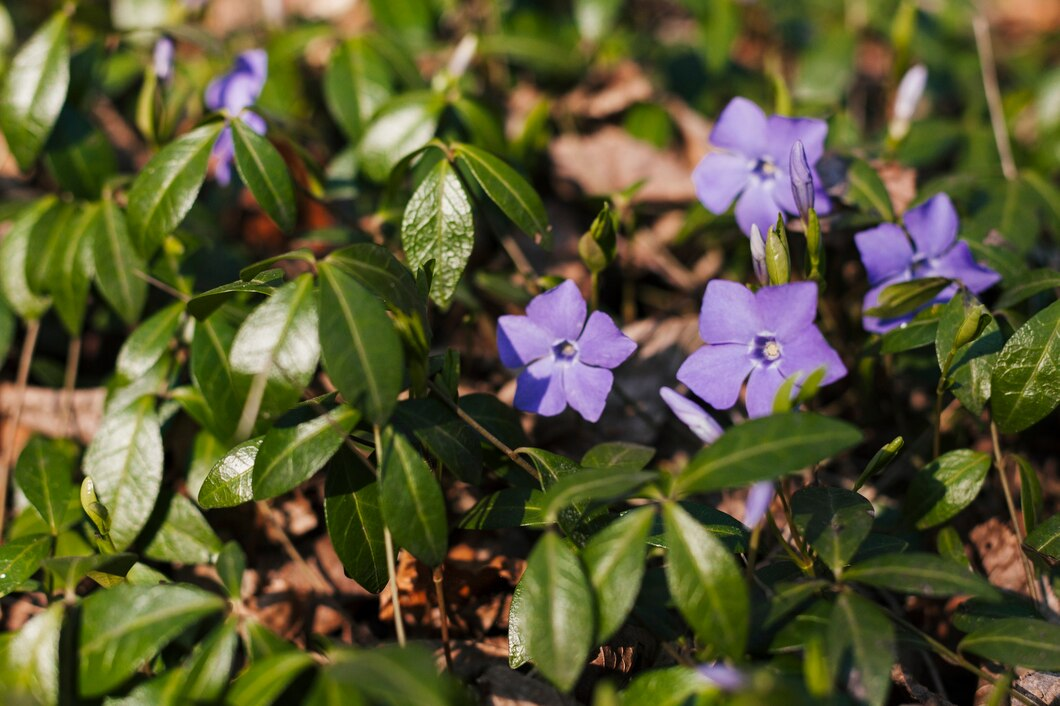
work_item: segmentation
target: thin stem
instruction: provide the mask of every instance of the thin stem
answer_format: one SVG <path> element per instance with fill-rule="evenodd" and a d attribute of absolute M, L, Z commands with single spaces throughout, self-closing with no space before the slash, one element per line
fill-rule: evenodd
<path fill-rule="evenodd" d="M 444 567 L 441 565 L 433 569 L 433 579 L 439 610 L 439 616 L 444 655 L 448 671 L 452 671 L 453 667 L 453 661 L 450 642 L 448 618 L 444 590 Z"/>
<path fill-rule="evenodd" d="M 972 22 L 980 62 L 982 79 L 994 136 L 998 151 L 1003 174 L 1008 181 L 1018 179 L 1018 171 L 1014 160 L 1009 136 L 1003 111 L 1002 98 L 999 86 L 988 21 L 981 13 L 977 13 Z"/>
<path fill-rule="evenodd" d="M 786 520 L 793 539 L 800 554 L 804 557 L 804 561 L 808 563 L 812 566 L 807 548 L 807 544 L 795 524 L 786 491 L 785 483 L 782 480 L 778 482 L 778 493 Z"/>
<path fill-rule="evenodd" d="M 385 553 L 392 605 L 394 614 L 395 630 L 399 645 L 403 648 L 406 644 L 406 639 L 404 625 L 401 610 L 396 571 L 396 560 L 392 537 L 389 527 L 384 523 L 384 539 Z M 383 468 L 381 431 L 379 425 L 375 424 L 372 429 L 376 448 L 376 463 L 379 469 Z"/>
<path fill-rule="evenodd" d="M 77 431 L 76 416 L 76 407 L 73 402 L 73 398 L 75 389 L 82 343 L 81 336 L 74 336 L 69 343 L 65 371 L 61 405 L 63 409 L 65 430 L 68 435 L 75 436 Z"/>
<path fill-rule="evenodd" d="M 149 284 L 177 299 L 183 302 L 188 302 L 191 298 L 189 295 L 176 289 L 170 285 L 140 270 L 134 270 L 134 275 L 142 279 Z"/>
<path fill-rule="evenodd" d="M 6 514 L 6 502 L 10 471 L 15 461 L 15 445 L 24 405 L 29 372 L 40 329 L 40 320 L 32 320 L 27 323 L 26 333 L 19 359 L 16 380 L 16 396 L 15 411 L 7 431 L 4 447 L 4 459 L 0 469 L 0 543 L 3 543 L 3 533 Z"/>
<path fill-rule="evenodd" d="M 746 577 L 749 584 L 754 577 L 754 567 L 756 562 L 762 526 L 761 520 L 752 530 L 747 557 Z"/>
<path fill-rule="evenodd" d="M 268 380 L 268 371 L 256 374 L 253 378 L 236 428 L 236 438 L 240 441 L 247 439 L 252 432 L 262 403 Z"/>
<path fill-rule="evenodd" d="M 1001 450 L 998 427 L 992 419 L 990 426 L 995 468 L 997 469 L 1014 532 L 1018 542 L 1022 544 L 1024 537 L 1005 470 L 1004 457 Z M 1041 604 L 1041 597 L 1038 591 L 1038 587 L 1033 568 L 1028 558 L 1023 552 L 1019 551 L 1031 598 Z"/>
<path fill-rule="evenodd" d="M 942 404 L 948 380 L 948 374 L 957 349 L 951 347 L 949 354 L 941 367 L 939 380 L 936 387 L 935 410 L 935 420 L 933 442 L 933 458 L 938 458 L 941 450 Z"/>
<path fill-rule="evenodd" d="M 590 311 L 596 311 L 599 307 L 599 274 L 596 272 L 592 272 L 591 275 L 590 300 Z"/>
<path fill-rule="evenodd" d="M 273 531 L 273 535 L 279 543 L 287 556 L 309 579 L 316 589 L 322 593 L 333 593 L 332 588 L 325 578 L 314 567 L 309 564 L 295 546 L 285 530 L 273 515 L 271 509 L 266 501 L 260 501 L 255 505 L 262 518 Z"/>

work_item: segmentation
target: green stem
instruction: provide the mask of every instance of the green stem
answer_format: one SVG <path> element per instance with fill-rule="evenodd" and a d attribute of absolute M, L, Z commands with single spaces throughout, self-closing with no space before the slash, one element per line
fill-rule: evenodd
<path fill-rule="evenodd" d="M 27 324 L 25 337 L 20 355 L 15 386 L 16 401 L 14 414 L 9 421 L 10 425 L 4 441 L 4 457 L 0 470 L 0 543 L 3 543 L 3 534 L 6 511 L 7 492 L 10 472 L 16 460 L 15 446 L 25 400 L 29 372 L 40 329 L 40 320 L 31 320 Z"/>
<path fill-rule="evenodd" d="M 940 454 L 941 446 L 942 406 L 943 399 L 948 380 L 948 374 L 956 352 L 956 348 L 951 348 L 950 352 L 941 368 L 939 381 L 936 387 L 935 414 L 934 413 L 935 421 L 933 441 L 933 458 L 937 458 Z"/>
<path fill-rule="evenodd" d="M 401 647 L 405 647 L 406 639 L 400 604 L 396 572 L 396 560 L 392 537 L 389 527 L 384 524 L 384 542 L 388 576 L 394 617 L 395 630 L 398 642 Z M 372 429 L 376 447 L 376 464 L 381 471 L 383 466 L 381 434 L 379 425 L 375 424 Z"/>
<path fill-rule="evenodd" d="M 599 307 L 599 274 L 596 272 L 591 272 L 591 279 L 590 304 L 590 311 L 596 311 Z"/>

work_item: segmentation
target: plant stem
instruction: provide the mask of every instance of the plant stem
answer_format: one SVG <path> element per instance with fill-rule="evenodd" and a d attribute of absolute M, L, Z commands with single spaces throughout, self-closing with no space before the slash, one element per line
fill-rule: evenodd
<path fill-rule="evenodd" d="M 246 440 L 252 432 L 262 403 L 268 380 L 268 370 L 254 376 L 247 394 L 237 427 L 235 435 L 238 441 Z"/>
<path fill-rule="evenodd" d="M 1018 173 L 1013 156 L 1010 139 L 1005 121 L 990 33 L 989 23 L 981 12 L 977 12 L 972 21 L 981 70 L 982 79 L 995 141 L 998 151 L 1003 174 L 1008 181 L 1018 179 Z"/>
<path fill-rule="evenodd" d="M 384 523 L 384 539 L 385 553 L 392 604 L 394 615 L 395 630 L 398 642 L 401 647 L 406 646 L 406 639 L 399 597 L 399 590 L 397 585 L 396 560 L 392 537 L 389 526 Z M 375 424 L 372 429 L 376 447 L 376 464 L 381 471 L 383 467 L 381 432 L 379 425 Z"/>
<path fill-rule="evenodd" d="M 63 408 L 65 433 L 72 436 L 76 435 L 77 428 L 76 423 L 76 408 L 72 401 L 75 388 L 82 342 L 81 336 L 75 336 L 69 341 L 62 396 L 61 407 Z"/>
<path fill-rule="evenodd" d="M 590 311 L 596 311 L 599 307 L 599 276 L 597 272 L 591 272 L 590 299 Z"/>
<path fill-rule="evenodd" d="M 444 655 L 448 671 L 452 671 L 453 667 L 453 661 L 450 643 L 448 618 L 444 590 L 444 567 L 441 565 L 434 568 L 432 576 L 436 594 L 439 610 L 440 624 Z"/>
<path fill-rule="evenodd" d="M 991 420 L 990 426 L 995 468 L 997 469 L 1013 529 L 1018 542 L 1022 544 L 1024 537 L 1005 470 L 1004 457 L 1001 451 L 999 435 L 999 431 L 995 422 Z M 1041 603 L 1041 597 L 1038 591 L 1038 586 L 1033 568 L 1028 558 L 1022 551 L 1018 551 L 1025 574 L 1030 594 L 1034 602 Z"/>
<path fill-rule="evenodd" d="M 935 412 L 935 420 L 933 442 L 933 459 L 939 457 L 941 449 L 942 403 L 948 380 L 948 374 L 957 349 L 951 347 L 951 349 L 944 363 L 941 367 L 939 380 L 936 387 Z"/>
<path fill-rule="evenodd" d="M 14 416 L 10 419 L 3 450 L 4 457 L 0 470 L 0 544 L 3 544 L 3 533 L 6 514 L 7 491 L 10 473 L 15 461 L 15 445 L 24 405 L 29 372 L 40 329 L 40 320 L 32 320 L 27 323 L 26 333 L 19 359 L 16 380 L 16 400 Z"/>

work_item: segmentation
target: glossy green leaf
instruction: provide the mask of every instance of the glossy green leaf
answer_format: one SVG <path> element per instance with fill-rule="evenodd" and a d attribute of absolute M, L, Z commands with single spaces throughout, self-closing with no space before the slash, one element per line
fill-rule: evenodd
<path fill-rule="evenodd" d="M 998 310 L 1014 306 L 1039 293 L 1060 288 L 1060 273 L 1053 269 L 1045 268 L 1032 270 L 1015 282 L 1005 288 L 995 305 Z"/>
<path fill-rule="evenodd" d="M 144 550 L 144 556 L 155 561 L 174 562 L 185 564 L 201 564 L 210 563 L 222 549 L 222 543 L 206 519 L 192 501 L 182 495 L 176 494 L 172 498 L 161 525 Z"/>
<path fill-rule="evenodd" d="M 446 468 L 462 481 L 475 484 L 481 480 L 482 455 L 479 435 L 446 406 L 435 398 L 431 398 L 405 400 L 397 405 L 394 420 L 399 426 L 411 434 Z"/>
<path fill-rule="evenodd" d="M 27 281 L 31 290 L 40 294 L 50 294 L 56 266 L 68 242 L 71 231 L 71 223 L 76 219 L 77 209 L 74 204 L 56 200 L 34 225 L 30 240 L 31 256 L 27 259 L 26 268 Z"/>
<path fill-rule="evenodd" d="M 916 473 L 906 495 L 905 514 L 914 521 L 918 529 L 927 529 L 947 521 L 973 502 L 978 495 L 991 466 L 991 459 L 987 454 L 962 448 L 943 454 Z"/>
<path fill-rule="evenodd" d="M 128 193 L 129 211 L 129 225 L 138 251 L 145 256 L 150 255 L 168 234 L 177 228 L 194 203 L 205 177 L 210 153 L 224 126 L 224 122 L 215 122 L 197 128 L 173 141 L 154 156 L 137 176 Z"/>
<path fill-rule="evenodd" d="M 546 517 L 554 521 L 563 509 L 577 503 L 587 501 L 607 501 L 621 497 L 658 477 L 656 473 L 639 471 L 629 472 L 605 468 L 585 470 L 562 478 L 549 488 L 544 499 Z"/>
<path fill-rule="evenodd" d="M 1021 431 L 1048 415 L 1060 401 L 1060 300 L 1038 313 L 1017 330 L 1006 343 L 996 362 L 991 383 L 993 393 L 992 412 L 999 427 L 1006 432 Z"/>
<path fill-rule="evenodd" d="M 818 486 L 809 486 L 798 491 L 791 497 L 791 508 L 795 524 L 822 560 L 835 574 L 839 575 L 858 549 L 871 530 L 874 518 L 874 511 L 871 503 L 858 493 L 838 488 Z"/>
<path fill-rule="evenodd" d="M 225 697 L 225 703 L 231 706 L 260 706 L 274 703 L 299 675 L 314 665 L 313 658 L 307 653 L 300 651 L 291 651 L 269 656 L 255 662 L 235 680 Z"/>
<path fill-rule="evenodd" d="M 119 551 L 131 545 L 151 514 L 160 490 L 163 471 L 163 451 L 161 434 L 152 399 L 145 396 L 127 407 L 107 414 L 85 453 L 83 473 L 93 481 L 100 500 L 109 512 L 111 521 L 110 536 Z"/>
<path fill-rule="evenodd" d="M 666 668 L 647 670 L 636 675 L 622 694 L 622 706 L 686 706 L 694 695 L 702 691 L 707 684 L 702 676 L 694 669 L 683 666 L 675 666 Z"/>
<path fill-rule="evenodd" d="M 29 171 L 49 136 L 65 102 L 70 80 L 68 33 L 69 14 L 62 11 L 56 13 L 35 32 L 12 59 L 0 91 L 0 128 L 22 171 Z"/>
<path fill-rule="evenodd" d="M 275 291 L 276 287 L 282 284 L 284 273 L 282 269 L 276 268 L 264 270 L 248 280 L 241 280 L 220 286 L 195 296 L 187 304 L 188 312 L 197 319 L 202 320 L 206 319 L 226 302 L 241 293 L 253 293 L 270 295 Z"/>
<path fill-rule="evenodd" d="M 26 497 L 44 520 L 53 535 L 57 535 L 63 526 L 69 502 L 76 492 L 73 479 L 79 455 L 77 444 L 65 439 L 50 439 L 40 436 L 34 436 L 29 440 L 18 458 L 14 473 L 15 481 Z"/>
<path fill-rule="evenodd" d="M 395 258 L 387 249 L 373 243 L 357 243 L 332 252 L 326 261 L 350 276 L 384 302 L 391 311 L 404 313 L 410 315 L 418 314 L 422 320 L 426 321 L 426 308 L 423 300 L 418 293 L 415 280 L 408 267 Z"/>
<path fill-rule="evenodd" d="M 1033 532 L 1041 521 L 1044 503 L 1042 487 L 1038 475 L 1032 465 L 1024 458 L 1016 454 L 1011 454 L 1018 464 L 1020 477 L 1020 505 L 1024 521 L 1024 526 L 1027 533 Z"/>
<path fill-rule="evenodd" d="M 324 99 L 331 115 L 350 141 L 354 143 L 358 141 L 371 117 L 391 95 L 393 83 L 386 62 L 372 49 L 370 44 L 360 37 L 354 37 L 343 42 L 333 52 L 324 75 L 323 86 Z"/>
<path fill-rule="evenodd" d="M 147 282 L 135 273 L 147 273 L 147 266 L 134 247 L 130 239 L 125 214 L 112 200 L 103 200 L 97 213 L 93 241 L 93 255 L 96 287 L 107 302 L 119 315 L 126 324 L 132 326 L 139 318 L 147 298 Z"/>
<path fill-rule="evenodd" d="M 524 178 L 504 161 L 477 147 L 466 144 L 458 144 L 453 149 L 457 164 L 466 175 L 479 185 L 486 194 L 515 225 L 527 235 L 548 247 L 551 239 L 547 214 L 540 196 Z"/>
<path fill-rule="evenodd" d="M 5 665 L 15 679 L 5 685 L 4 699 L 7 704 L 59 704 L 60 674 L 60 637 L 64 620 L 65 606 L 62 602 L 55 602 L 26 622 L 12 638 L 7 650 L 6 666 L 0 653 L 0 672 Z"/>
<path fill-rule="evenodd" d="M 717 508 L 700 503 L 689 501 L 680 501 L 679 505 L 708 531 L 723 543 L 732 554 L 746 551 L 749 533 L 746 527 L 738 520 Z M 647 541 L 653 546 L 668 550 L 669 546 L 662 518 L 658 517 L 651 534 Z"/>
<path fill-rule="evenodd" d="M 81 556 L 62 556 L 43 560 L 43 564 L 55 577 L 58 588 L 75 586 L 86 576 L 91 578 L 101 585 L 109 586 L 118 585 L 137 561 L 137 555 L 130 553 L 118 553 L 116 554 L 96 554 Z"/>
<path fill-rule="evenodd" d="M 402 434 L 389 427 L 383 429 L 380 470 L 380 495 L 383 515 L 396 543 L 428 566 L 437 566 L 444 560 L 448 545 L 448 533 L 445 502 L 438 481 L 410 441 Z"/>
<path fill-rule="evenodd" d="M 198 496 L 198 502 L 201 507 L 209 509 L 234 506 L 253 500 L 252 476 L 258 451 L 265 437 L 258 437 L 244 442 L 231 449 L 212 469 L 203 483 Z"/>
<path fill-rule="evenodd" d="M 50 552 L 51 538 L 45 535 L 30 535 L 12 540 L 0 546 L 0 597 L 6 596 L 20 586 L 34 574 L 40 566 L 41 562 Z"/>
<path fill-rule="evenodd" d="M 605 468 L 617 471 L 639 471 L 645 469 L 655 454 L 655 448 L 628 442 L 606 442 L 595 446 L 585 453 L 581 460 L 581 465 L 586 468 Z"/>
<path fill-rule="evenodd" d="M 889 285 L 880 292 L 877 305 L 864 311 L 864 315 L 882 318 L 894 318 L 903 316 L 912 312 L 932 301 L 940 292 L 950 285 L 950 280 L 944 277 L 927 277 Z"/>
<path fill-rule="evenodd" d="M 826 636 L 826 642 L 830 667 L 847 689 L 859 702 L 872 706 L 882 706 L 887 703 L 891 686 L 890 671 L 896 659 L 896 644 L 894 627 L 886 614 L 874 603 L 851 591 L 837 597 Z"/>
<path fill-rule="evenodd" d="M 427 143 L 435 135 L 439 118 L 444 105 L 438 95 L 431 93 L 408 93 L 389 101 L 379 109 L 362 136 L 358 148 L 361 166 L 364 174 L 374 181 L 383 183 L 389 176 L 391 171 L 401 160 Z"/>
<path fill-rule="evenodd" d="M 328 675 L 345 688 L 354 687 L 370 699 L 369 703 L 384 706 L 403 706 L 407 704 L 421 706 L 461 706 L 468 702 L 465 687 L 445 673 L 439 674 L 434 657 L 428 650 L 414 644 L 403 648 L 395 645 L 385 645 L 371 650 L 332 650 L 329 655 L 333 662 Z"/>
<path fill-rule="evenodd" d="M 280 154 L 268 139 L 251 130 L 242 120 L 236 118 L 230 122 L 234 148 L 234 159 L 239 175 L 263 210 L 282 230 L 289 231 L 294 227 L 297 217 L 294 188 L 287 166 Z"/>
<path fill-rule="evenodd" d="M 1043 671 L 1060 671 L 1060 627 L 1041 620 L 1025 618 L 1009 618 L 995 621 L 966 636 L 958 645 L 960 651 L 967 652 L 1008 665 Z"/>
<path fill-rule="evenodd" d="M 584 470 L 579 464 L 564 456 L 541 449 L 529 447 L 515 448 L 516 452 L 529 456 L 533 464 L 538 471 L 546 487 L 566 476 L 580 473 Z"/>
<path fill-rule="evenodd" d="M 246 556 L 239 544 L 233 539 L 224 544 L 217 558 L 216 565 L 219 578 L 231 598 L 238 599 L 242 596 L 242 582 L 246 567 Z"/>
<path fill-rule="evenodd" d="M 811 465 L 854 445 L 860 441 L 861 435 L 857 429 L 842 421 L 809 413 L 793 412 L 751 420 L 726 431 L 716 443 L 696 454 L 676 481 L 676 487 L 684 494 L 744 486 L 763 480 L 769 480 Z"/>
<path fill-rule="evenodd" d="M 49 286 L 56 312 L 67 332 L 73 336 L 80 335 L 84 321 L 89 289 L 95 273 L 95 265 L 93 252 L 99 206 L 92 205 L 81 209 L 79 214 L 74 220 L 62 246 L 58 251 L 49 268 L 51 281 Z"/>
<path fill-rule="evenodd" d="M 846 200 L 864 210 L 873 210 L 886 221 L 895 221 L 895 216 L 888 192 L 879 175 L 873 167 L 863 160 L 856 159 L 848 166 Z"/>
<path fill-rule="evenodd" d="M 348 576 L 372 593 L 382 592 L 388 582 L 388 576 L 384 537 L 384 521 L 380 496 L 380 483 L 361 461 L 355 458 L 353 451 L 344 447 L 327 463 L 324 508 L 328 533 L 334 548 Z"/>
<path fill-rule="evenodd" d="M 948 388 L 973 415 L 981 413 L 991 395 L 991 375 L 999 353 L 1004 343 L 1003 337 L 996 321 L 983 309 L 983 314 L 988 320 L 978 337 L 957 349 L 949 368 L 948 375 L 950 383 Z M 969 295 L 967 301 L 958 293 L 942 309 L 936 339 L 936 352 L 940 367 L 944 365 L 953 347 L 959 329 L 964 321 L 966 311 L 983 308 L 974 297 Z"/>
<path fill-rule="evenodd" d="M 1025 544 L 1036 552 L 1050 557 L 1056 560 L 1060 560 L 1060 514 L 1056 514 L 1041 523 L 1025 537 Z"/>
<path fill-rule="evenodd" d="M 621 627 L 633 606 L 639 592 L 646 566 L 647 538 L 652 527 L 655 514 L 653 508 L 639 508 L 628 513 L 592 537 L 581 553 L 596 600 L 596 624 L 595 643 L 604 643 Z"/>
<path fill-rule="evenodd" d="M 190 372 L 193 383 L 204 399 L 209 399 L 208 413 L 210 429 L 219 440 L 231 439 L 236 430 L 250 382 L 250 377 L 233 371 L 229 357 L 229 352 L 237 330 L 222 317 L 218 316 L 196 323 L 191 347 Z"/>
<path fill-rule="evenodd" d="M 517 610 L 514 600 L 509 621 L 510 664 L 514 655 L 512 646 L 524 652 L 525 658 L 531 660 L 544 676 L 562 691 L 571 691 L 584 667 L 592 644 L 594 629 L 594 596 L 583 566 L 576 555 L 558 535 L 548 531 L 538 541 L 527 560 L 527 566 L 517 589 L 521 599 Z"/>
<path fill-rule="evenodd" d="M 117 172 L 117 156 L 106 135 L 98 129 L 81 113 L 67 105 L 61 113 L 46 144 L 44 158 L 49 171 L 62 187 L 78 198 L 95 199 L 99 197 L 107 180 Z"/>
<path fill-rule="evenodd" d="M 970 572 L 963 566 L 935 555 L 915 552 L 879 556 L 860 562 L 847 570 L 845 580 L 901 592 L 932 597 L 965 594 L 986 598 L 995 598 L 1000 595 L 997 589 L 980 577 Z"/>
<path fill-rule="evenodd" d="M 157 362 L 169 347 L 178 325 L 181 321 L 184 310 L 184 302 L 175 302 L 157 312 L 143 322 L 126 340 L 119 352 L 116 364 L 117 372 L 127 380 L 135 380 L 148 372 Z"/>
<path fill-rule="evenodd" d="M 506 488 L 487 495 L 480 500 L 464 516 L 458 525 L 463 529 L 492 530 L 523 526 L 540 527 L 548 524 L 545 513 L 544 495 L 542 491 L 530 488 Z"/>
<path fill-rule="evenodd" d="M 196 703 L 212 703 L 218 701 L 228 686 L 239 639 L 238 627 L 239 619 L 233 614 L 199 643 L 185 665 L 186 674 L 182 691 L 182 697 Z"/>
<path fill-rule="evenodd" d="M 361 410 L 372 423 L 381 424 L 388 419 L 403 385 L 404 352 L 396 330 L 382 303 L 345 271 L 325 262 L 319 265 L 320 285 L 320 341 L 325 369 L 347 402 Z"/>
<path fill-rule="evenodd" d="M 82 697 L 89 698 L 102 696 L 123 683 L 160 650 L 182 632 L 202 619 L 223 609 L 225 600 L 213 594 L 187 585 L 165 584 L 142 586 L 123 584 L 109 590 L 96 592 L 83 601 L 81 609 L 81 626 L 79 634 L 79 684 Z"/>
<path fill-rule="evenodd" d="M 52 206 L 54 202 L 53 197 L 45 197 L 36 201 L 31 205 L 21 211 L 12 224 L 11 228 L 0 242 L 0 260 L 5 264 L 0 270 L 0 292 L 13 311 L 23 320 L 37 320 L 51 307 L 51 299 L 37 294 L 30 288 L 27 276 L 27 261 L 31 246 L 31 237 L 36 224 Z"/>
<path fill-rule="evenodd" d="M 678 609 L 692 627 L 698 639 L 716 655 L 736 658 L 742 655 L 748 638 L 750 608 L 747 588 L 736 562 L 724 545 L 677 504 L 666 504 L 663 509 L 666 538 L 669 545 L 666 575 L 671 594 Z"/>
<path fill-rule="evenodd" d="M 252 475 L 254 498 L 259 500 L 278 496 L 296 487 L 316 473 L 333 456 L 360 418 L 360 413 L 346 405 L 341 405 L 326 413 L 292 425 L 285 425 L 283 420 L 267 432 L 257 454 Z"/>
<path fill-rule="evenodd" d="M 920 312 L 910 321 L 884 334 L 882 338 L 881 353 L 898 353 L 933 344 L 935 340 L 939 323 L 939 313 L 935 307 L 931 307 Z"/>

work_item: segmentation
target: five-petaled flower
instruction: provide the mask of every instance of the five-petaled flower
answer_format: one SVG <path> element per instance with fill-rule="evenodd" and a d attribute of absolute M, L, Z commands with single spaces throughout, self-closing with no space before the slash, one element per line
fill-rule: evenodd
<path fill-rule="evenodd" d="M 733 99 L 721 113 L 711 133 L 710 141 L 716 149 L 705 156 L 693 171 L 693 181 L 700 201 L 713 213 L 723 214 L 738 196 L 734 215 L 742 231 L 749 235 L 753 223 L 764 233 L 776 222 L 779 211 L 797 215 L 798 209 L 793 197 L 789 173 L 789 163 L 792 147 L 796 140 L 802 140 L 816 190 L 815 197 L 817 214 L 829 213 L 830 203 L 813 168 L 823 154 L 827 125 L 822 120 L 768 116 L 751 101 L 739 97 Z"/>
<path fill-rule="evenodd" d="M 497 343 L 502 363 L 510 368 L 526 367 L 518 379 L 514 403 L 517 408 L 548 416 L 557 415 L 569 405 L 592 423 L 600 418 L 613 383 L 613 370 L 636 350 L 636 344 L 622 333 L 608 316 L 598 311 L 592 313 L 586 322 L 587 305 L 574 282 L 566 281 L 556 287 L 535 297 L 527 307 L 525 316 L 506 315 L 499 318 Z"/>
<path fill-rule="evenodd" d="M 208 86 L 205 93 L 205 104 L 212 111 L 226 110 L 235 119 L 240 119 L 255 132 L 262 135 L 266 133 L 266 123 L 262 117 L 246 109 L 257 101 L 267 78 L 267 55 L 264 50 L 256 49 L 243 52 L 238 55 L 230 72 L 213 80 Z M 216 180 L 224 186 L 231 181 L 231 166 L 234 155 L 234 144 L 230 127 L 225 127 L 214 146 L 211 155 Z"/>
<path fill-rule="evenodd" d="M 713 280 L 707 286 L 700 317 L 700 335 L 708 344 L 692 354 L 679 369 L 676 377 L 697 395 L 715 408 L 726 409 L 736 404 L 744 379 L 749 377 L 746 400 L 750 417 L 766 416 L 772 412 L 775 395 L 785 379 L 796 375 L 803 377 L 824 366 L 825 373 L 821 384 L 830 384 L 847 374 L 844 364 L 814 324 L 817 308 L 817 284 L 812 282 L 800 282 L 760 289 L 756 294 L 736 282 Z M 794 389 L 799 388 L 798 377 Z"/>
<path fill-rule="evenodd" d="M 896 283 L 930 277 L 944 277 L 959 281 L 974 293 L 980 293 L 1000 280 L 999 274 L 975 261 L 967 243 L 956 240 L 959 225 L 956 211 L 947 194 L 939 194 L 905 213 L 904 222 L 908 237 L 898 225 L 887 223 L 856 234 L 855 241 L 868 276 L 870 287 L 864 298 L 863 311 L 875 307 L 883 290 Z M 865 315 L 862 324 L 870 332 L 883 333 L 911 320 L 917 312 L 912 312 L 904 316 L 885 320 Z M 925 306 L 948 301 L 956 293 L 957 285 L 950 285 Z"/>

